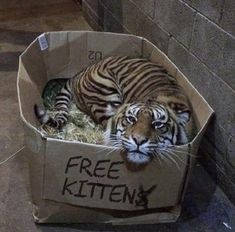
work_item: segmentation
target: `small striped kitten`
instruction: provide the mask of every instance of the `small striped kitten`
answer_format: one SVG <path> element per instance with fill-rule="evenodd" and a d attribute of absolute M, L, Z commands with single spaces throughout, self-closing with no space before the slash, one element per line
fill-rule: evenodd
<path fill-rule="evenodd" d="M 61 129 L 66 124 L 69 114 L 69 108 L 72 101 L 74 101 L 79 109 L 93 119 L 95 123 L 103 125 L 106 129 L 105 136 L 105 143 L 126 151 L 126 157 L 128 161 L 139 164 L 143 164 L 148 162 L 155 156 L 162 156 L 167 149 L 174 145 L 180 145 L 188 143 L 193 138 L 193 125 L 192 110 L 188 99 L 174 77 L 171 76 L 163 67 L 144 58 L 133 58 L 114 56 L 104 59 L 86 68 L 76 76 L 68 80 L 56 98 L 55 110 L 60 112 L 54 118 L 50 117 L 46 111 L 35 105 L 35 114 L 41 124 L 46 124 L 54 128 Z"/>

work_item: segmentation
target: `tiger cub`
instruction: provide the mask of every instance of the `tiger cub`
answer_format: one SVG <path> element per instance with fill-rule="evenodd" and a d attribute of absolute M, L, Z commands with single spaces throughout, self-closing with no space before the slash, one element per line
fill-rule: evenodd
<path fill-rule="evenodd" d="M 144 58 L 112 57 L 108 57 L 86 68 L 80 73 L 73 78 L 69 79 L 56 98 L 55 109 L 60 112 L 53 118 L 48 115 L 45 110 L 41 109 L 35 105 L 35 113 L 40 123 L 47 124 L 52 127 L 60 129 L 65 125 L 68 119 L 70 102 L 74 101 L 79 109 L 92 118 L 97 124 L 101 124 L 106 127 L 105 138 L 105 143 L 125 150 L 127 160 L 131 162 L 141 164 L 149 162 L 154 156 L 163 154 L 171 145 L 180 145 L 188 143 L 193 138 L 193 123 L 192 110 L 188 99 L 174 77 L 171 76 L 163 67 Z"/>

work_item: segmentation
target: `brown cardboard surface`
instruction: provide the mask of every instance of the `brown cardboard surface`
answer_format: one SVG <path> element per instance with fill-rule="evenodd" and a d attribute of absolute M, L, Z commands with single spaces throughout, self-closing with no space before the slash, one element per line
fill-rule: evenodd
<path fill-rule="evenodd" d="M 44 34 L 49 47 L 41 51 L 37 38 L 21 56 L 18 75 L 18 94 L 21 116 L 25 125 L 25 140 L 30 166 L 31 187 L 35 221 L 40 222 L 101 222 L 117 224 L 131 224 L 154 223 L 170 221 L 175 221 L 179 215 L 180 209 L 179 205 L 182 200 L 187 184 L 191 168 L 194 162 L 192 155 L 196 154 L 199 144 L 213 111 L 203 98 L 170 60 L 157 48 L 145 39 L 131 35 L 91 32 L 53 32 Z M 41 102 L 40 97 L 43 87 L 47 81 L 53 78 L 61 78 L 70 77 L 82 70 L 85 66 L 95 62 L 100 59 L 112 55 L 127 55 L 133 57 L 143 56 L 161 64 L 173 75 L 177 78 L 191 100 L 198 130 L 198 134 L 190 144 L 175 148 L 181 160 L 178 164 L 178 169 L 174 162 L 168 163 L 152 162 L 143 169 L 134 172 L 128 169 L 124 163 L 119 152 L 103 146 L 44 138 L 36 128 L 37 123 L 33 113 L 33 105 Z"/>
<path fill-rule="evenodd" d="M 179 194 L 181 190 L 181 184 L 186 172 L 186 164 L 188 160 L 187 151 L 187 145 L 184 149 L 183 153 L 180 157 L 182 161 L 176 166 L 174 162 L 170 163 L 157 162 L 153 162 L 142 170 L 133 172 L 128 170 L 119 152 L 112 151 L 112 149 L 99 146 L 69 142 L 64 142 L 48 139 L 46 150 L 45 165 L 44 188 L 43 198 L 75 205 L 99 208 L 126 210 L 141 210 L 145 209 L 167 207 L 175 205 L 179 200 Z"/>

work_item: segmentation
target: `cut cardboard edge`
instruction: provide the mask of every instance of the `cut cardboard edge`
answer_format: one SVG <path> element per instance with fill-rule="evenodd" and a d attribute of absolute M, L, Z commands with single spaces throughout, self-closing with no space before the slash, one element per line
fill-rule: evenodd
<path fill-rule="evenodd" d="M 24 54 L 21 54 L 19 58 L 19 61 L 17 77 L 17 85 L 16 83 L 17 91 L 17 95 L 19 107 L 21 119 L 22 119 L 24 124 L 31 129 L 37 132 L 43 137 L 43 134 L 35 127 L 30 123 L 28 122 L 24 116 L 22 108 L 22 103 L 20 95 L 21 90 L 20 92 L 19 82 L 22 80 L 20 80 L 21 72 L 21 65 L 23 65 L 21 60 L 21 56 Z M 36 40 L 35 38 L 34 42 Z M 31 45 L 33 43 L 32 41 Z M 28 49 L 27 47 L 26 51 Z"/>
<path fill-rule="evenodd" d="M 45 138 L 47 141 L 47 138 L 43 136 L 43 134 L 35 127 L 26 120 L 23 114 L 22 109 L 20 98 L 19 89 L 19 73 L 18 71 L 17 82 L 17 89 L 19 102 L 20 108 L 20 114 L 26 126 L 30 129 L 31 129 L 43 138 Z M 204 129 L 205 130 L 211 116 L 212 116 L 213 112 L 213 111 L 209 105 L 201 95 L 193 86 L 188 80 L 185 76 L 184 76 L 187 82 L 188 81 L 189 83 L 187 84 L 190 84 L 198 94 L 201 98 L 207 105 L 210 109 L 211 113 L 208 117 L 204 125 L 198 133 L 190 143 L 194 143 L 197 136 L 202 134 Z M 168 59 L 171 63 L 172 65 L 172 61 L 163 53 L 154 45 L 153 46 L 154 48 L 158 50 L 159 54 L 160 53 Z M 127 224 L 127 222 L 122 222 L 122 220 L 112 220 L 117 222 L 115 223 L 117 224 Z M 134 36 L 140 38 L 142 41 L 143 42 L 143 40 L 147 41 L 148 43 L 152 43 L 142 37 L 136 36 Z M 130 223 L 130 224 L 134 224 L 131 220 L 135 220 L 136 217 L 132 218 L 134 219 L 130 219 Z M 73 141 L 68 141 L 71 142 L 77 143 L 79 144 L 81 142 Z M 35 41 L 39 38 L 36 38 L 31 44 L 35 43 Z M 107 33 L 110 34 L 116 34 L 120 35 L 121 34 L 115 33 Z M 30 46 L 25 50 L 26 53 Z M 56 139 L 55 140 L 61 141 L 63 140 Z M 132 36 L 127 34 L 126 36 L 131 37 L 129 36 Z M 141 218 L 136 219 L 141 221 Z M 178 68 L 177 69 L 177 73 L 178 71 L 180 72 Z M 93 144 L 86 144 L 89 145 L 95 145 Z M 136 224 L 139 224 L 139 222 L 136 222 Z M 51 32 L 54 33 L 58 33 L 56 32 Z M 90 33 L 94 33 L 92 32 L 87 32 Z M 101 32 L 96 32 L 99 33 L 103 33 Z M 145 217 L 146 217 L 146 215 L 142 216 Z M 24 54 L 23 52 L 22 56 Z M 146 220 L 144 219 L 143 219 L 144 221 Z M 149 219 L 150 221 L 152 220 L 150 219 Z M 152 222 L 155 223 L 157 222 Z M 47 34 L 46 32 L 45 34 Z M 142 44 L 143 47 L 143 43 Z M 103 146 L 102 144 L 101 146 Z M 154 215 L 156 215 L 155 213 Z M 112 222 L 114 223 L 116 222 Z M 20 64 L 19 65 L 20 67 Z"/>
<path fill-rule="evenodd" d="M 81 220 L 77 219 L 73 219 L 68 222 L 67 220 L 60 222 L 61 223 L 70 223 L 74 224 L 81 223 L 94 223 L 98 225 L 105 224 L 109 224 L 115 226 L 137 225 L 146 225 L 162 223 L 171 223 L 175 222 L 179 219 L 181 211 L 181 206 L 177 206 L 168 211 L 152 213 L 142 215 L 123 218 L 119 218 L 105 219 L 100 219 L 93 222 L 88 221 L 85 219 Z M 59 217 L 63 217 L 63 215 L 61 215 L 57 212 L 55 210 L 54 214 L 45 216 L 46 217 L 40 217 L 37 212 L 40 211 L 40 206 L 32 204 L 33 218 L 35 223 L 40 224 L 50 223 L 53 224 L 58 224 L 58 222 L 57 218 Z M 89 209 L 86 213 L 90 212 L 94 216 L 98 213 L 93 209 Z M 50 201 L 48 201 L 49 205 Z"/>
<path fill-rule="evenodd" d="M 106 223 L 110 223 L 113 225 L 129 225 L 142 224 L 142 225 L 146 224 L 165 223 L 176 222 L 180 215 L 181 211 L 181 206 L 176 206 L 167 212 L 152 213 L 144 215 L 136 216 L 123 219 L 113 219 L 106 222 Z"/>

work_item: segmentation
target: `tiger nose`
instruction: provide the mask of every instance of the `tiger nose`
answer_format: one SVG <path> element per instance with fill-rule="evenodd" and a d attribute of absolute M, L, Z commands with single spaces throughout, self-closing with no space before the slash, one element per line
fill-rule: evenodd
<path fill-rule="evenodd" d="M 144 137 L 145 136 L 139 135 L 135 135 L 133 136 L 132 136 L 134 141 L 136 144 L 137 145 L 141 145 L 147 142 L 149 140 Z"/>

